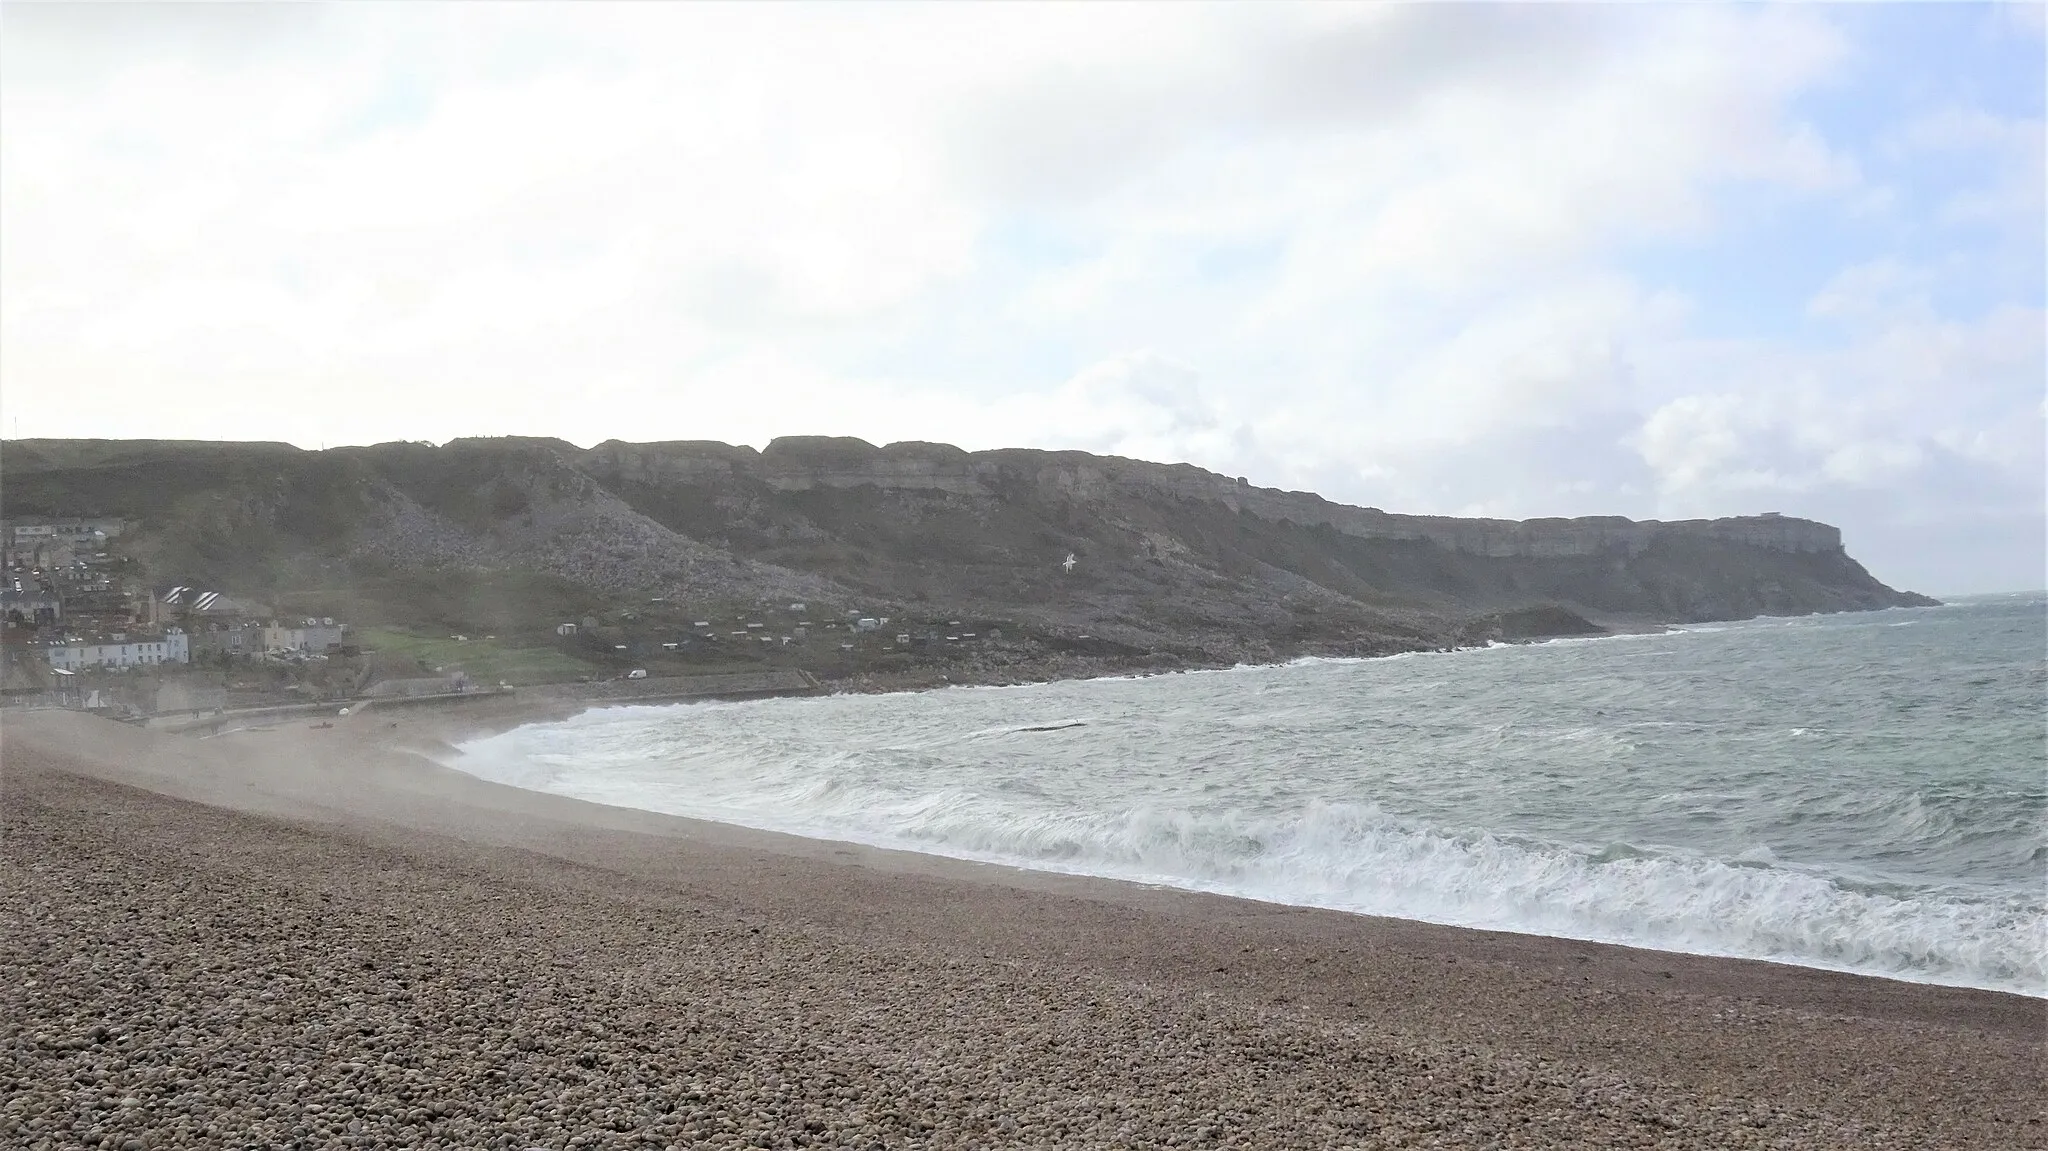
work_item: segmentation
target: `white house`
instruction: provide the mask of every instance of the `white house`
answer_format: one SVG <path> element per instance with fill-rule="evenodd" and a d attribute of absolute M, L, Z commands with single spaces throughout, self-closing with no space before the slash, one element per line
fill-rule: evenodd
<path fill-rule="evenodd" d="M 131 667 L 189 663 L 189 636 L 181 630 L 172 629 L 161 635 L 109 638 L 92 641 L 74 641 L 51 645 L 46 651 L 52 668 L 74 671 L 85 668 L 104 667 Z"/>

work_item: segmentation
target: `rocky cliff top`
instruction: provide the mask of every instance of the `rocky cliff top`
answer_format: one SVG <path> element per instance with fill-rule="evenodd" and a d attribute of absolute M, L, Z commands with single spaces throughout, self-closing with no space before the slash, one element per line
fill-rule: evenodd
<path fill-rule="evenodd" d="M 1316 494 L 1255 486 L 1187 464 L 1166 464 L 1080 452 L 1016 449 L 970 452 L 950 445 L 908 441 L 879 446 L 852 437 L 781 437 L 761 451 L 706 441 L 636 444 L 611 441 L 583 453 L 593 465 L 619 475 L 652 483 L 752 479 L 784 492 L 824 488 L 940 492 L 997 500 L 1023 483 L 1051 496 L 1090 501 L 1156 496 L 1211 501 L 1270 520 L 1327 526 L 1360 538 L 1427 540 L 1467 554 L 1494 556 L 1580 556 L 1618 552 L 1638 555 L 1660 536 L 1676 534 L 1791 552 L 1830 552 L 1842 549 L 1839 529 L 1815 521 L 1772 514 L 1705 520 L 1637 521 L 1608 516 L 1511 520 L 1404 515 L 1334 503 Z"/>

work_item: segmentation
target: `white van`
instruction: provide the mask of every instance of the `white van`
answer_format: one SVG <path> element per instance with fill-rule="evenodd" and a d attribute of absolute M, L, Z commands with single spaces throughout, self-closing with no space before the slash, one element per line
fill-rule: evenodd
<path fill-rule="evenodd" d="M 629 671 L 626 678 L 635 680 L 647 678 L 648 672 L 644 669 L 634 669 Z"/>

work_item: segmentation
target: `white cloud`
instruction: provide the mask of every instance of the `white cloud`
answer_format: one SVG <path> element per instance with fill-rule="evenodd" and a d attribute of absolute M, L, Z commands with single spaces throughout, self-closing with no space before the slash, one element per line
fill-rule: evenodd
<path fill-rule="evenodd" d="M 1770 479 L 1768 486 L 1783 486 L 1785 481 L 1758 470 L 1753 455 L 1755 437 L 1770 426 L 1766 418 L 1738 396 L 1722 395 L 1680 397 L 1655 410 L 1630 439 L 1667 489 L 1689 490 L 1711 484 L 1721 488 L 1756 487 L 1761 479 Z"/>
<path fill-rule="evenodd" d="M 1653 472 L 1664 514 L 1703 514 L 1721 505 L 1728 493 L 1765 486 L 1786 492 L 1812 492 L 1831 486 L 1910 492 L 1934 482 L 1929 472 L 1952 461 L 1977 469 L 1998 492 L 2039 504 L 2044 465 L 2039 400 L 2048 364 L 2048 311 L 2007 306 L 1970 323 L 1947 322 L 1925 312 L 1893 316 L 1865 340 L 1832 350 L 1792 351 L 1747 345 L 1695 347 L 1691 354 L 1692 371 L 1669 365 L 1670 378 L 1717 385 L 1719 389 L 1682 395 L 1660 406 L 1627 441 Z M 1848 269 L 1819 300 L 1879 296 L 1917 274 L 1890 263 Z M 1848 314 L 1867 318 L 1873 309 L 1859 302 Z"/>
<path fill-rule="evenodd" d="M 2040 235 L 2043 224 L 2044 186 L 2048 186 L 2048 122 L 2036 117 L 2001 115 L 1976 107 L 1950 104 L 1915 116 L 1898 127 L 1883 144 L 1883 149 L 1893 160 L 1925 160 L 1942 168 L 1982 164 L 1989 176 L 1950 194 L 1938 208 L 1938 220 L 1952 226 L 1991 226 L 2015 238 Z"/>
<path fill-rule="evenodd" d="M 1903 312 L 1926 312 L 1929 308 L 1928 296 L 1932 278 L 1927 269 L 1912 267 L 1895 258 L 1887 257 L 1852 266 L 1837 273 L 1807 303 L 1807 313 L 1814 317 L 1853 322 L 1864 322 L 1894 318 Z"/>
<path fill-rule="evenodd" d="M 886 326 L 978 274 L 994 221 L 1035 204 L 1100 251 L 1021 296 L 1029 323 L 1094 312 L 1106 330 L 1082 363 L 1150 344 L 1201 352 L 1208 312 L 1252 337 L 1298 342 L 1332 309 L 1369 310 L 1421 287 L 1456 302 L 1502 276 L 1528 282 L 1607 236 L 1697 225 L 1708 173 L 1811 183 L 1817 161 L 1803 129 L 1773 122 L 1775 105 L 1839 51 L 1825 25 L 1791 15 L 1534 13 L 1320 6 L 1197 14 L 1157 7 L 834 13 L 785 9 L 455 7 L 324 10 L 315 36 L 302 21 L 215 13 L 189 24 L 156 12 L 137 30 L 104 13 L 11 19 L 9 65 L 65 44 L 97 67 L 8 70 L 6 152 L 9 369 L 46 377 L 63 346 L 99 343 L 96 374 L 127 375 L 142 361 L 208 363 L 232 343 L 253 388 L 316 382 L 407 394 L 493 377 L 507 388 L 570 387 L 585 371 L 677 379 L 751 342 L 829 373 L 847 326 Z M 1271 292 L 1187 301 L 1185 251 L 1237 234 L 1279 245 Z M 1765 41 L 1731 70 L 1725 57 L 1754 36 Z M 192 382 L 234 387 L 234 370 Z M 426 78 L 387 90 L 410 66 Z M 449 395 L 444 416 L 476 405 Z"/>

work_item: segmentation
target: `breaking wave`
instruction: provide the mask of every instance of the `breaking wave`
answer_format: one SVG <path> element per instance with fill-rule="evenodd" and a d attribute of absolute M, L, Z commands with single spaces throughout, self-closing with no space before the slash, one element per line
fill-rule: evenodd
<path fill-rule="evenodd" d="M 1394 817 L 1370 805 L 1315 802 L 1282 817 L 1143 806 L 1093 812 L 1033 810 L 1016 806 L 1045 795 L 1028 779 L 1001 780 L 985 790 L 954 788 L 915 794 L 863 785 L 831 772 L 761 771 L 748 791 L 716 791 L 685 785 L 690 776 L 593 774 L 547 760 L 515 732 L 471 745 L 451 765 L 489 780 L 600 802 L 795 834 L 1030 868 L 1173 886 L 1287 904 L 1708 955 L 1762 959 L 1912 980 L 2042 995 L 2048 980 L 2048 922 L 2038 904 L 1981 893 L 1909 895 L 1784 867 L 1762 846 L 1723 861 L 1623 843 L 1586 847 L 1437 829 Z"/>
<path fill-rule="evenodd" d="M 448 766 L 496 782 L 600 802 L 819 838 L 1383 916 L 1843 970 L 1909 980 L 2048 996 L 2048 814 L 2039 650 L 2024 629 L 2008 654 L 1987 639 L 2006 619 L 1972 630 L 1937 612 L 1921 628 L 1891 629 L 1889 619 L 1803 621 L 1795 631 L 1755 624 L 1596 644 L 1372 661 L 1330 661 L 1193 676 L 1076 682 L 1007 690 L 608 709 L 469 742 Z"/>

